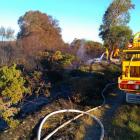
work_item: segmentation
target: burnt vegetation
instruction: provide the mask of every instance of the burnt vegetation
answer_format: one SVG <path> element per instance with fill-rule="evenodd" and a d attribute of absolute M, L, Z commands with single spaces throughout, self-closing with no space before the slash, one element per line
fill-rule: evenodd
<path fill-rule="evenodd" d="M 62 38 L 61 31 L 58 20 L 54 19 L 53 17 L 39 11 L 28 11 L 18 19 L 18 23 L 20 30 L 16 36 L 14 34 L 14 30 L 11 28 L 0 27 L 0 106 L 0 139 L 4 140 L 21 139 L 36 139 L 36 136 L 39 124 L 43 117 L 47 114 L 57 110 L 67 108 L 85 110 L 101 104 L 103 99 L 102 100 L 101 92 L 107 83 L 115 82 L 120 72 L 120 65 L 116 65 L 111 63 L 90 64 L 86 64 L 87 60 L 99 57 L 107 49 L 112 50 L 119 46 L 121 49 L 124 48 L 129 39 L 132 35 L 132 32 L 130 28 L 125 25 L 129 22 L 129 9 L 134 7 L 130 0 L 123 4 L 118 9 L 118 15 L 113 15 L 115 7 L 116 7 L 118 0 L 114 0 L 114 1 L 107 10 L 103 18 L 103 23 L 100 28 L 100 35 L 104 42 L 104 44 L 91 40 L 75 39 L 69 44 L 64 42 Z M 85 128 L 82 126 L 84 122 L 87 128 L 88 122 L 88 118 L 73 122 L 67 130 L 63 131 L 54 136 L 54 140 L 61 137 L 64 139 L 83 139 L 85 131 Z M 55 117 L 46 124 L 43 128 L 43 134 L 44 136 L 63 122 L 73 117 L 75 115 L 61 115 Z M 122 17 L 124 13 L 126 17 Z M 137 126 L 137 130 L 139 130 L 139 126 Z M 123 20 L 127 17 L 127 20 Z"/>
<path fill-rule="evenodd" d="M 46 14 L 39 11 L 29 11 L 19 18 L 18 22 L 20 30 L 16 37 L 14 37 L 14 30 L 11 28 L 6 28 L 2 26 L 0 29 L 0 34 L 1 38 L 0 45 L 0 91 L 0 103 L 1 131 L 7 130 L 10 131 L 14 131 L 23 125 L 24 120 L 29 116 L 39 111 L 41 111 L 42 107 L 52 102 L 52 107 L 58 99 L 58 105 L 61 100 L 61 105 L 56 106 L 54 110 L 57 110 L 64 107 L 70 105 L 73 109 L 75 105 L 79 108 L 83 108 L 87 106 L 94 106 L 101 101 L 100 89 L 93 89 L 92 84 L 96 85 L 100 84 L 99 78 L 102 77 L 100 74 L 94 74 L 95 78 L 99 82 L 95 82 L 91 72 L 87 71 L 82 71 L 81 66 L 84 65 L 84 59 L 95 57 L 99 56 L 104 50 L 103 45 L 97 42 L 85 40 L 83 44 L 83 39 L 75 39 L 71 44 L 67 44 L 62 40 L 61 31 L 57 20 Z M 84 45 L 84 53 L 86 58 L 82 59 L 78 56 L 77 52 L 81 49 L 81 45 Z M 99 99 L 99 101 L 95 103 L 85 101 L 91 98 Z M 81 87 L 86 81 L 90 84 L 85 85 L 81 90 Z M 102 88 L 106 82 L 102 83 Z M 9 133 L 6 138 L 9 139 Z M 31 131 L 29 135 L 33 135 Z M 18 138 L 20 138 L 20 134 L 18 134 Z M 49 113 L 47 110 L 45 114 Z M 50 111 L 54 111 L 51 108 Z M 95 93 L 92 95 L 93 91 Z M 34 126 L 38 124 L 34 124 Z M 2 137 L 3 140 L 3 134 Z"/>

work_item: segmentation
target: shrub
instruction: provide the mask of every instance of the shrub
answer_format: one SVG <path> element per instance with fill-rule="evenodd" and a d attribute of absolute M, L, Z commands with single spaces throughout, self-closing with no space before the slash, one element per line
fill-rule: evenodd
<path fill-rule="evenodd" d="M 79 104 L 85 106 L 91 106 L 100 104 L 102 101 L 101 92 L 107 83 L 107 81 L 103 75 L 98 74 L 94 74 L 93 77 L 91 77 L 75 78 L 71 80 L 72 86 L 74 90 L 73 92 L 74 92 L 73 96 L 72 97 L 72 101 L 77 104 Z M 100 80 L 101 79 L 103 80 Z"/>
<path fill-rule="evenodd" d="M 43 68 L 49 70 L 58 70 L 71 67 L 74 60 L 75 60 L 75 56 L 67 53 L 62 53 L 61 51 L 57 51 L 53 52 L 54 51 L 48 51 L 50 52 L 44 51 L 46 52 L 41 53 L 39 57 L 40 57 L 40 61 Z"/>
<path fill-rule="evenodd" d="M 136 140 L 140 139 L 140 123 L 139 119 L 140 113 L 139 106 L 137 105 L 124 105 L 122 106 L 117 110 L 114 118 L 112 122 L 113 126 L 114 127 L 110 130 L 115 133 L 113 134 L 112 132 L 111 137 L 111 138 L 116 139 L 123 140 L 125 136 L 125 139 L 130 140 Z"/>
<path fill-rule="evenodd" d="M 67 67 L 71 66 L 74 60 L 75 60 L 75 56 L 70 54 L 65 53 L 64 55 L 63 53 L 63 56 L 61 60 L 60 61 L 61 64 L 64 68 Z"/>
<path fill-rule="evenodd" d="M 26 94 L 27 93 L 29 89 L 24 86 L 25 82 L 26 82 L 22 76 L 21 71 L 16 69 L 16 65 L 10 66 L 12 67 L 5 66 L 0 69 L 0 102 L 0 117 L 1 117 L 7 122 L 10 127 L 15 127 L 15 124 L 17 124 L 17 121 L 14 120 L 14 116 L 19 112 L 19 107 L 18 109 L 17 105 L 23 98 L 25 93 Z"/>

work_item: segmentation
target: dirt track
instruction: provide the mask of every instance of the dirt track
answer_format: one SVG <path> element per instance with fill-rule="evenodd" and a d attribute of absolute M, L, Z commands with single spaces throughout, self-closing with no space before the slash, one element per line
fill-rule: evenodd
<path fill-rule="evenodd" d="M 113 140 L 109 137 L 110 133 L 114 133 L 111 130 L 112 119 L 113 119 L 115 112 L 118 108 L 119 107 L 125 102 L 125 94 L 122 92 L 118 90 L 114 90 L 114 92 L 110 92 L 107 96 L 106 98 L 106 102 L 104 106 L 99 110 L 94 111 L 93 114 L 99 118 L 100 118 L 100 119 L 104 126 L 105 131 L 105 135 L 104 140 Z M 85 136 L 84 140 L 99 140 L 100 135 L 101 131 L 100 127 L 97 125 L 95 125 L 90 127 L 86 130 L 87 132 Z"/>

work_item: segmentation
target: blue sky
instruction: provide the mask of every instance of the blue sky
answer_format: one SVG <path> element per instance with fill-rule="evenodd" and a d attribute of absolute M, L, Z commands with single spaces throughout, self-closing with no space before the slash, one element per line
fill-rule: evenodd
<path fill-rule="evenodd" d="M 0 0 L 1 3 L 0 8 L 0 26 L 2 25 L 6 27 L 12 27 L 16 32 L 17 33 L 19 29 L 17 23 L 18 18 L 23 15 L 26 11 L 33 10 L 39 10 L 42 12 L 52 16 L 58 20 L 59 20 L 59 24 L 62 30 L 62 36 L 65 42 L 70 42 L 75 38 L 83 38 L 96 41 L 101 41 L 101 40 L 98 35 L 99 33 L 99 27 L 102 22 L 102 18 L 105 11 L 109 5 L 112 1 L 113 0 Z M 132 1 L 135 5 L 135 10 L 131 10 L 131 20 L 129 24 L 131 28 L 134 32 L 140 31 L 140 0 L 132 0 Z"/>

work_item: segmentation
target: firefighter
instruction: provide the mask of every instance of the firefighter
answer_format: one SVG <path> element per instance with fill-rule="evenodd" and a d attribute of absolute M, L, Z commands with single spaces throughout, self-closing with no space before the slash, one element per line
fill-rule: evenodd
<path fill-rule="evenodd" d="M 107 61 L 109 57 L 109 52 L 107 47 L 105 52 L 106 56 Z"/>
<path fill-rule="evenodd" d="M 113 55 L 114 58 L 119 56 L 119 50 L 120 52 L 119 48 L 116 48 Z"/>

